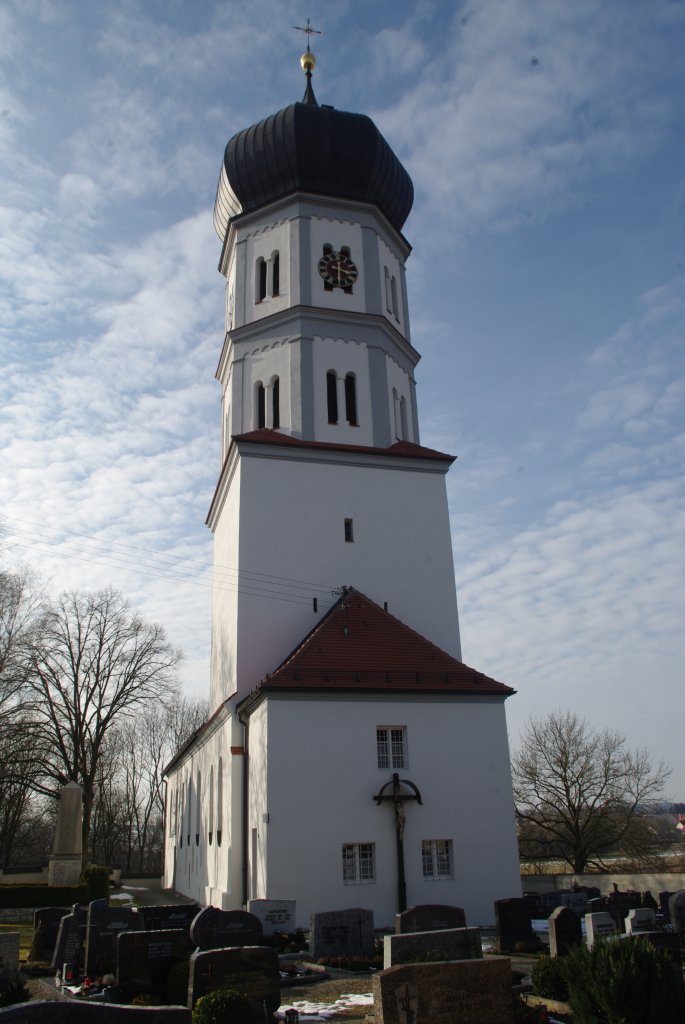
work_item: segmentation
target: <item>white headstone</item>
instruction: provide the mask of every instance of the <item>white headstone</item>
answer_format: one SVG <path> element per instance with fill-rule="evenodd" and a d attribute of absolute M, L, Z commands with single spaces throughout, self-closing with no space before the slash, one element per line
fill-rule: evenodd
<path fill-rule="evenodd" d="M 589 913 L 585 915 L 586 929 L 586 943 L 588 948 L 591 949 L 595 941 L 599 938 L 608 938 L 616 935 L 616 925 L 611 915 L 605 912 Z"/>
<path fill-rule="evenodd" d="M 81 871 L 82 855 L 82 788 L 77 782 L 71 782 L 61 788 L 58 819 L 53 848 L 53 854 L 49 863 L 48 884 L 52 886 L 67 886 L 78 885 Z"/>
<path fill-rule="evenodd" d="M 261 922 L 264 935 L 272 935 L 277 932 L 292 933 L 295 929 L 296 900 L 252 899 L 247 902 L 248 912 L 256 916 Z"/>
<path fill-rule="evenodd" d="M 654 910 L 650 908 L 636 908 L 630 910 L 625 920 L 625 926 L 626 934 L 633 934 L 655 930 L 656 918 Z"/>

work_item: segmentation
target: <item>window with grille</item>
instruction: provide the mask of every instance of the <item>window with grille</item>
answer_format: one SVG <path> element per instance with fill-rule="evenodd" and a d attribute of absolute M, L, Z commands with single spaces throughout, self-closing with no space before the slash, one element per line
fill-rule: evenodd
<path fill-rule="evenodd" d="M 375 843 L 349 843 L 343 844 L 342 851 L 343 879 L 344 884 L 358 884 L 373 883 L 375 879 Z"/>
<path fill-rule="evenodd" d="M 452 860 L 452 840 L 423 840 L 422 845 L 422 866 L 424 879 L 447 879 L 453 877 Z"/>
<path fill-rule="evenodd" d="M 406 748 L 406 727 L 377 727 L 377 753 L 379 769 L 398 769 L 407 767 Z"/>

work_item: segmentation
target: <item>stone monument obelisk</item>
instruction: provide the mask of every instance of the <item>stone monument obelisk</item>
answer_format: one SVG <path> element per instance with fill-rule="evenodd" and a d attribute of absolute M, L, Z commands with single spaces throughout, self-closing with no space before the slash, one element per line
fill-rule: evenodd
<path fill-rule="evenodd" d="M 61 788 L 59 811 L 52 855 L 49 862 L 48 886 L 67 886 L 78 885 L 82 867 L 82 787 L 73 781 Z"/>

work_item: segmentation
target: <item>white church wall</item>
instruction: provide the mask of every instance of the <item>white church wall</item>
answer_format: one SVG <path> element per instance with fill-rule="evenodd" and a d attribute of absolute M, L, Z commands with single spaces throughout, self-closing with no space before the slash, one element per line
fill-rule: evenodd
<path fill-rule="evenodd" d="M 249 232 L 241 232 L 241 240 L 246 246 L 244 291 L 245 303 L 245 312 L 244 323 L 251 323 L 290 306 L 289 257 L 289 230 L 287 221 L 280 220 L 275 223 L 268 222 L 263 225 L 253 224 Z M 257 260 L 262 259 L 268 262 L 276 251 L 279 255 L 279 287 L 277 295 L 271 295 L 272 287 L 268 288 L 266 296 L 258 301 Z"/>
<path fill-rule="evenodd" d="M 389 725 L 406 727 L 408 762 L 398 773 L 418 786 L 424 805 L 411 801 L 406 808 L 404 839 L 407 904 L 448 903 L 464 907 L 469 925 L 490 924 L 494 921 L 493 900 L 521 894 L 504 709 L 503 704 L 450 699 L 388 698 L 285 697 L 270 695 L 268 701 L 267 807 L 250 807 L 250 820 L 268 814 L 269 869 L 264 897 L 297 900 L 297 926 L 307 927 L 310 912 L 360 906 L 374 910 L 376 927 L 392 927 L 397 906 L 397 866 L 393 806 L 387 802 L 379 807 L 372 797 L 392 778 L 392 770 L 377 768 L 376 727 Z M 344 884 L 342 874 L 342 846 L 360 843 L 374 843 L 375 877 L 371 883 Z M 453 878 L 441 880 L 423 878 L 422 845 L 423 841 L 450 840 Z"/>
<path fill-rule="evenodd" d="M 237 670 L 235 658 L 235 639 L 238 621 L 238 590 L 236 584 L 239 561 L 240 507 L 239 502 L 241 467 L 240 461 L 236 459 L 236 465 L 222 513 L 216 524 L 214 535 L 214 564 L 213 583 L 210 675 L 210 716 L 237 688 Z"/>
<path fill-rule="evenodd" d="M 400 467 L 388 458 L 388 468 L 351 465 L 337 462 L 242 456 L 241 486 L 240 568 L 280 578 L 283 582 L 273 600 L 243 592 L 237 628 L 237 650 L 232 668 L 244 694 L 284 659 L 334 601 L 331 590 L 342 585 L 354 586 L 381 606 L 388 601 L 388 611 L 452 655 L 460 658 L 458 618 L 445 483 L 442 471 L 424 472 Z M 220 610 L 215 616 L 215 626 L 228 640 L 229 634 Z M 345 542 L 344 519 L 352 519 L 353 542 Z M 319 591 L 297 589 L 297 580 L 320 585 Z M 219 598 L 229 606 L 232 596 L 219 592 Z M 216 547 L 223 565 L 231 559 Z M 318 612 L 313 613 L 312 598 L 318 599 Z M 289 602 L 275 599 L 287 595 Z"/>

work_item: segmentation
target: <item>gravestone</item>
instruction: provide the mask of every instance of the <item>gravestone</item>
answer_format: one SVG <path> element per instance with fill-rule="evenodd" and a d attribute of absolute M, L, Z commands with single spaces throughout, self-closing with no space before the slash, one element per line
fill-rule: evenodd
<path fill-rule="evenodd" d="M 608 905 L 604 897 L 599 896 L 597 897 L 588 898 L 586 906 L 586 913 L 605 913 Z"/>
<path fill-rule="evenodd" d="M 391 935 L 384 935 L 384 968 L 425 960 L 428 953 L 431 960 L 450 961 L 482 958 L 481 934 L 478 928 L 464 928 Z"/>
<path fill-rule="evenodd" d="M 670 922 L 670 917 L 669 904 L 670 898 L 674 893 L 668 890 L 658 892 L 660 910 L 666 923 Z"/>
<path fill-rule="evenodd" d="M 49 861 L 48 878 L 48 886 L 71 886 L 79 884 L 82 865 L 82 788 L 77 782 L 71 782 L 61 788 L 57 826 L 53 846 L 53 853 Z"/>
<path fill-rule="evenodd" d="M 458 929 L 466 927 L 465 911 L 461 908 L 448 905 L 439 905 L 427 904 L 411 907 L 395 916 L 395 934 L 402 934 L 449 929 Z"/>
<path fill-rule="evenodd" d="M 650 908 L 642 908 L 630 909 L 625 920 L 625 934 L 631 935 L 655 930 L 656 920 L 655 912 Z"/>
<path fill-rule="evenodd" d="M 253 1022 L 261 1022 L 271 1019 L 280 1004 L 280 979 L 278 955 L 275 949 L 259 946 L 252 946 L 202 951 L 198 950 L 190 956 L 188 1007 L 193 1008 L 198 999 L 218 988 L 230 988 L 246 995 L 250 1002 Z"/>
<path fill-rule="evenodd" d="M 540 893 L 538 897 L 538 909 L 547 917 L 556 907 L 561 905 L 562 895 L 560 891 L 555 890 Z"/>
<path fill-rule="evenodd" d="M 656 931 L 638 933 L 640 938 L 650 943 L 654 948 L 662 950 L 667 954 L 675 966 L 680 970 L 681 966 L 681 947 L 680 936 L 672 932 Z M 632 938 L 632 936 L 622 936 L 621 938 L 625 940 Z"/>
<path fill-rule="evenodd" d="M 447 963 L 428 963 L 396 966 L 376 973 L 372 978 L 375 1024 L 506 1024 L 513 1024 L 513 1008 L 510 959 L 502 957 L 492 957 L 487 960 L 470 960 Z"/>
<path fill-rule="evenodd" d="M 527 951 L 539 948 L 540 943 L 532 928 L 530 911 L 527 902 L 521 898 L 512 898 L 494 901 L 496 922 L 498 951 Z"/>
<path fill-rule="evenodd" d="M 139 932 L 129 931 L 119 933 L 116 938 L 116 974 L 117 984 L 125 991 L 132 992 L 145 991 L 164 997 L 169 973 L 176 964 L 188 959 L 191 948 L 187 929 L 162 929 L 150 932 L 144 931 Z"/>
<path fill-rule="evenodd" d="M 33 916 L 33 937 L 28 956 L 29 961 L 51 962 L 59 929 L 61 918 L 69 913 L 69 907 L 48 907 L 36 909 Z"/>
<path fill-rule="evenodd" d="M 193 944 L 201 950 L 219 949 L 235 946 L 252 946 L 257 945 L 262 934 L 262 926 L 260 921 L 255 915 L 239 910 L 224 911 L 210 906 L 203 909 L 195 916 L 190 927 L 190 937 Z"/>
<path fill-rule="evenodd" d="M 262 934 L 267 935 L 272 935 L 277 932 L 290 933 L 294 932 L 296 927 L 296 900 L 251 899 L 247 903 L 248 912 L 258 918 L 262 926 Z"/>
<path fill-rule="evenodd" d="M 582 926 L 580 918 L 573 909 L 561 906 L 555 909 L 548 920 L 550 956 L 554 957 L 565 956 L 574 946 L 582 945 Z"/>
<path fill-rule="evenodd" d="M 612 915 L 606 912 L 599 913 L 590 913 L 585 915 L 586 931 L 586 942 L 588 949 L 592 949 L 594 942 L 598 939 L 607 939 L 613 937 L 617 934 L 617 930 L 615 921 Z"/>
<path fill-rule="evenodd" d="M 657 902 L 652 895 L 650 891 L 642 891 L 642 907 L 652 909 L 655 913 L 659 910 L 659 906 Z"/>
<path fill-rule="evenodd" d="M 181 904 L 155 905 L 139 907 L 138 912 L 142 920 L 140 930 L 151 931 L 165 929 L 165 930 L 182 928 L 189 929 L 192 922 L 202 908 L 196 903 Z"/>
<path fill-rule="evenodd" d="M 680 890 L 673 893 L 669 899 L 669 913 L 671 925 L 674 932 L 680 934 L 685 933 L 685 890 Z"/>
<path fill-rule="evenodd" d="M 144 927 L 141 916 L 134 908 L 110 907 L 107 900 L 99 900 L 89 903 L 87 915 L 84 973 L 92 977 L 114 971 L 116 959 L 116 936 L 125 931 L 141 931 Z"/>
<path fill-rule="evenodd" d="M 588 900 L 587 895 L 583 892 L 570 891 L 560 894 L 560 906 L 570 909 L 576 913 L 580 917 L 585 916 Z"/>
<path fill-rule="evenodd" d="M 86 909 L 75 904 L 71 913 L 66 915 L 61 919 L 52 959 L 52 967 L 61 971 L 65 963 L 74 964 L 77 974 L 83 964 L 87 914 Z"/>
<path fill-rule="evenodd" d="M 373 912 L 365 909 L 356 908 L 343 910 L 315 913 L 310 916 L 309 953 L 314 958 L 344 956 L 373 956 L 375 947 Z"/>
<path fill-rule="evenodd" d="M 20 933 L 16 932 L 0 931 L 0 979 L 11 982 L 15 980 L 18 974 L 19 968 L 20 938 Z"/>

